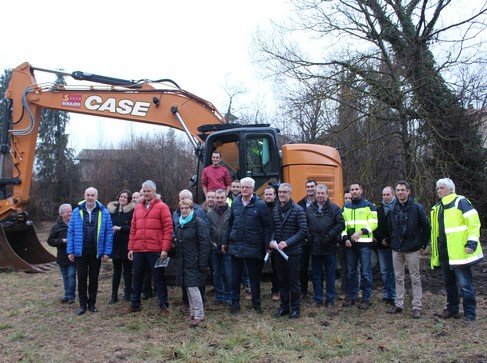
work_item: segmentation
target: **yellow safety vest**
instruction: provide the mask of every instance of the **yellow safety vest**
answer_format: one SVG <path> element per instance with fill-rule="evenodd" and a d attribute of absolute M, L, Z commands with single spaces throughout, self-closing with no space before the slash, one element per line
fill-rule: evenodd
<path fill-rule="evenodd" d="M 452 206 L 444 209 L 443 216 L 447 247 L 449 264 L 452 266 L 472 264 L 482 259 L 483 255 L 481 245 L 479 242 L 480 232 L 480 221 L 478 213 L 466 198 L 452 193 L 442 198 L 440 202 L 433 207 L 431 213 L 431 241 L 432 245 L 431 268 L 440 267 L 440 260 L 438 248 L 438 238 L 440 234 L 438 222 L 440 205 L 447 206 Z M 473 253 L 467 254 L 465 250 L 465 245 L 469 241 L 477 241 L 477 248 Z"/>
<path fill-rule="evenodd" d="M 346 204 L 343 210 L 343 215 L 345 222 L 345 229 L 342 233 L 342 236 L 349 235 L 359 231 L 363 228 L 370 232 L 361 236 L 357 242 L 369 243 L 373 242 L 373 232 L 378 226 L 377 212 L 374 205 L 366 200 L 363 200 L 356 206 L 351 203 Z"/>

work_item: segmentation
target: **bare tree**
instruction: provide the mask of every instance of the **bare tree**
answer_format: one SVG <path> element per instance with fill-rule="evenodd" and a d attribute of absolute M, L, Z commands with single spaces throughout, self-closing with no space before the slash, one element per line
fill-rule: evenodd
<path fill-rule="evenodd" d="M 476 120 L 468 111 L 454 83 L 460 68 L 480 63 L 485 52 L 479 52 L 484 46 L 479 35 L 485 28 L 487 4 L 476 8 L 470 3 L 461 3 L 463 8 L 469 9 L 469 14 L 461 18 L 452 13 L 452 0 L 418 0 L 402 1 L 380 0 L 301 0 L 294 2 L 297 15 L 290 26 L 275 26 L 275 34 L 268 36 L 260 34 L 256 41 L 262 61 L 271 72 L 304 82 L 315 79 L 336 83 L 335 92 L 327 92 L 330 99 L 341 102 L 343 87 L 348 87 L 359 101 L 339 106 L 351 109 L 355 108 L 356 120 L 363 118 L 395 123 L 394 134 L 399 138 L 404 168 L 401 174 L 424 183 L 426 189 L 433 189 L 433 179 L 442 176 L 449 176 L 458 182 L 460 190 L 480 202 L 485 201 L 486 153 L 482 146 Z M 315 41 L 326 44 L 326 54 L 306 54 L 297 45 L 295 33 L 300 31 L 314 37 Z M 372 108 L 362 104 L 371 99 L 375 100 Z M 378 106 L 385 112 L 375 112 Z M 456 19 L 449 23 L 444 19 Z"/>

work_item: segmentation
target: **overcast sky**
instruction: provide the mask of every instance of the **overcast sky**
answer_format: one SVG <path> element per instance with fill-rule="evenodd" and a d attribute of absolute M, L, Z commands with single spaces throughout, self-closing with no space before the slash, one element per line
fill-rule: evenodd
<path fill-rule="evenodd" d="M 9 1 L 2 4 L 0 60 L 0 69 L 13 68 L 26 61 L 37 67 L 53 69 L 63 69 L 68 72 L 81 71 L 127 79 L 148 79 L 171 78 L 183 88 L 214 103 L 222 112 L 229 101 L 223 90 L 227 81 L 233 84 L 242 83 L 248 91 L 245 97 L 249 102 L 257 99 L 272 103 L 270 85 L 259 78 L 257 67 L 251 63 L 250 42 L 257 28 L 269 28 L 271 19 L 278 20 L 286 17 L 290 8 L 286 0 L 206 1 L 101 1 L 85 0 L 77 2 L 67 1 L 28 1 Z M 142 125 L 131 125 L 126 122 L 71 114 L 70 138 L 72 147 L 79 148 L 106 146 L 132 130 L 140 130 Z M 38 82 L 47 80 L 38 76 Z"/>

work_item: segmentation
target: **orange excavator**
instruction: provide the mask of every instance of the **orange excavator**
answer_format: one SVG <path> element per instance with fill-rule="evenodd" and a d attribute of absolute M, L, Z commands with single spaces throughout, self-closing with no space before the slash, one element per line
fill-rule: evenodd
<path fill-rule="evenodd" d="M 305 194 L 305 183 L 309 178 L 327 184 L 331 200 L 339 204 L 343 204 L 343 186 L 341 160 L 337 150 L 329 146 L 302 144 L 291 144 L 278 147 L 277 135 L 279 130 L 266 124 L 244 125 L 226 123 L 224 118 L 211 103 L 179 87 L 177 83 L 169 79 L 133 81 L 80 72 L 67 73 L 31 67 L 27 62 L 14 69 L 5 97 L 8 104 L 7 116 L 0 126 L 0 267 L 29 272 L 41 272 L 44 265 L 55 261 L 54 257 L 40 243 L 25 209 L 28 203 L 41 110 L 45 108 L 89 115 L 172 127 L 186 133 L 199 160 L 197 176 L 203 167 L 211 164 L 211 156 L 214 151 L 220 151 L 224 164 L 234 178 L 252 177 L 256 182 L 256 193 L 261 195 L 268 184 L 277 185 L 281 182 L 289 182 L 293 187 L 293 194 L 298 197 Z M 79 85 L 37 84 L 34 72 L 47 72 L 64 75 L 78 81 Z M 198 187 L 197 177 L 193 177 L 194 186 Z"/>

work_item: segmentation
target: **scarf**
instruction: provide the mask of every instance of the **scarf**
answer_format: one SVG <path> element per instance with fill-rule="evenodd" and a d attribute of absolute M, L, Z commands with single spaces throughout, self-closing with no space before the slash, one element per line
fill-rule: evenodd
<path fill-rule="evenodd" d="M 181 215 L 179 218 L 179 223 L 181 226 L 182 227 L 190 221 L 192 220 L 194 213 L 194 211 L 190 211 L 192 212 L 186 217 L 185 218 Z"/>
<path fill-rule="evenodd" d="M 392 210 L 393 206 L 396 201 L 396 200 L 395 196 L 391 201 L 392 202 L 386 203 L 383 199 L 382 202 L 381 202 L 383 206 L 386 217 L 388 213 Z"/>

